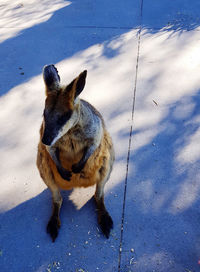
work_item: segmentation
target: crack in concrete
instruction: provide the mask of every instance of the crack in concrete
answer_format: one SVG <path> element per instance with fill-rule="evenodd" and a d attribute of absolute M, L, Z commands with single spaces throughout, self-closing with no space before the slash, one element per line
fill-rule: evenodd
<path fill-rule="evenodd" d="M 124 226 L 124 220 L 126 204 L 126 199 L 128 180 L 128 173 L 129 167 L 130 153 L 132 137 L 133 127 L 134 114 L 135 106 L 136 95 L 137 85 L 137 81 L 139 65 L 140 51 L 141 34 L 142 28 L 142 20 L 143 4 L 143 0 L 141 0 L 140 19 L 141 19 L 140 23 L 140 27 L 138 33 L 138 39 L 137 56 L 135 72 L 134 92 L 133 93 L 132 111 L 131 116 L 131 124 L 129 136 L 129 140 L 127 157 L 126 170 L 126 174 L 124 188 L 124 194 L 122 212 L 121 226 L 120 243 L 119 248 L 118 267 L 118 272 L 120 272 L 121 268 L 121 262 L 123 242 Z"/>

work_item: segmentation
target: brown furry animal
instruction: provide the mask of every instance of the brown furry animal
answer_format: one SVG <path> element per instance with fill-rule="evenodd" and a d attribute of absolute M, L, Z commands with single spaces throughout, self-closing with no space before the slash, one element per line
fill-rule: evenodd
<path fill-rule="evenodd" d="M 60 86 L 60 78 L 54 65 L 44 66 L 43 75 L 46 88 L 46 99 L 43 120 L 40 131 L 40 139 L 38 147 L 37 164 L 41 177 L 52 193 L 53 205 L 52 215 L 47 226 L 47 230 L 54 242 L 58 234 L 58 230 L 61 224 L 59 217 L 60 210 L 62 203 L 62 198 L 59 189 L 70 190 L 75 187 L 87 187 L 96 184 L 95 201 L 96 201 L 98 216 L 98 222 L 103 232 L 108 239 L 113 223 L 112 219 L 105 207 L 104 200 L 104 186 L 110 176 L 114 160 L 114 151 L 112 141 L 106 129 L 102 116 L 92 105 L 78 97 L 84 88 L 87 71 L 84 71 L 67 86 Z"/>

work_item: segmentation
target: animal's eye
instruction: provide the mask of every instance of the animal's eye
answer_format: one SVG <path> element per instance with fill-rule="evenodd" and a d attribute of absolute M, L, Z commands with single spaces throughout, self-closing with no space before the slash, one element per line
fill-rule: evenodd
<path fill-rule="evenodd" d="M 68 111 L 68 112 L 59 117 L 57 122 L 59 126 L 63 126 L 70 118 L 72 114 L 72 111 Z"/>

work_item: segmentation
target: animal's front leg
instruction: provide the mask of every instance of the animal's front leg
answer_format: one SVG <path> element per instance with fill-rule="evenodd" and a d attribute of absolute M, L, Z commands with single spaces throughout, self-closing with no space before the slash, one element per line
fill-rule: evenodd
<path fill-rule="evenodd" d="M 88 147 L 85 147 L 82 158 L 81 159 L 78 163 L 72 165 L 72 172 L 75 173 L 80 173 L 84 167 L 86 163 L 89 158 L 93 153 L 96 149 L 96 146 L 94 145 L 92 145 Z"/>
<path fill-rule="evenodd" d="M 59 149 L 55 147 L 48 147 L 47 149 L 51 157 L 56 165 L 57 169 L 59 173 L 62 178 L 68 181 L 70 181 L 72 173 L 66 169 L 61 165 L 59 157 Z"/>
<path fill-rule="evenodd" d="M 70 181 L 72 175 L 71 172 L 61 166 L 57 166 L 57 169 L 62 178 L 68 181 Z"/>

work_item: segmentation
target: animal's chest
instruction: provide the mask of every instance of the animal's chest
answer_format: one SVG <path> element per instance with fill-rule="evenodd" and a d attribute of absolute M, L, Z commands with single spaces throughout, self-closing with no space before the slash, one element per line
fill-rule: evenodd
<path fill-rule="evenodd" d="M 82 158 L 84 149 L 85 143 L 84 141 L 81 141 L 75 138 L 69 137 L 71 138 L 66 138 L 61 141 L 58 146 L 59 150 L 59 154 L 61 163 L 63 166 L 71 164 L 69 165 L 71 165 L 77 162 Z"/>

